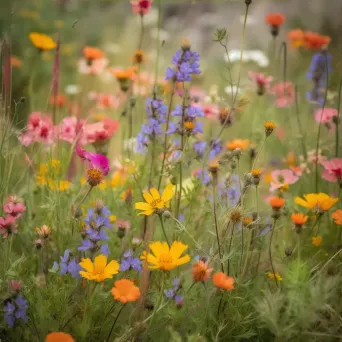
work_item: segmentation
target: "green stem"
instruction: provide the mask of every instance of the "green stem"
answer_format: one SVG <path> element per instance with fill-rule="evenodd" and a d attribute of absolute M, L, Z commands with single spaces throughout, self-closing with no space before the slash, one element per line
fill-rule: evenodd
<path fill-rule="evenodd" d="M 305 142 L 305 138 L 303 132 L 302 124 L 301 123 L 299 111 L 298 96 L 298 86 L 296 83 L 295 88 L 295 109 L 297 121 L 298 129 L 299 129 L 301 145 L 302 145 L 303 155 L 306 161 L 307 155 L 307 154 Z"/>
<path fill-rule="evenodd" d="M 120 309 L 114 321 L 110 331 L 106 340 L 106 342 L 110 341 L 109 340 L 115 325 L 125 305 L 123 305 Z"/>
<path fill-rule="evenodd" d="M 274 219 L 273 225 L 272 226 L 270 239 L 269 248 L 269 257 L 273 274 L 274 276 L 275 282 L 277 287 L 279 287 L 278 282 L 274 268 L 273 264 L 272 255 L 272 242 L 275 228 L 277 220 L 278 219 Z"/>
<path fill-rule="evenodd" d="M 161 19 L 161 4 L 162 0 L 158 0 L 158 22 L 157 41 L 157 53 L 155 65 L 155 71 L 154 80 L 154 84 L 156 84 L 158 80 L 159 63 L 160 49 L 160 37 Z"/>
<path fill-rule="evenodd" d="M 228 257 L 229 255 L 231 250 L 232 244 L 234 233 L 235 227 L 235 223 L 234 223 L 232 228 L 232 232 L 231 234 L 229 246 L 228 251 Z M 230 273 L 230 257 L 228 259 L 227 272 L 228 276 Z"/>
<path fill-rule="evenodd" d="M 158 215 L 160 220 L 163 233 L 167 243 L 170 249 L 170 245 L 165 229 L 163 219 L 161 214 Z"/>
<path fill-rule="evenodd" d="M 338 104 L 337 109 L 338 111 L 336 123 L 335 138 L 335 155 L 337 159 L 339 156 L 339 128 L 340 112 L 341 98 L 342 82 L 342 78 L 341 76 L 339 87 L 338 100 Z"/>

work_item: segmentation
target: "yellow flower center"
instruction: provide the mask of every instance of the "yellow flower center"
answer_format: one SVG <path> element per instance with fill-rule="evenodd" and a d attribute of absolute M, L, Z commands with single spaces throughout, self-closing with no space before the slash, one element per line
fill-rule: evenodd
<path fill-rule="evenodd" d="M 156 199 L 154 200 L 150 203 L 151 207 L 156 208 L 157 208 L 158 204 L 163 203 L 163 201 L 160 197 L 160 199 Z"/>
<path fill-rule="evenodd" d="M 103 179 L 103 173 L 98 169 L 92 168 L 87 171 L 87 178 L 88 182 L 91 186 L 95 186 L 101 183 Z"/>
<path fill-rule="evenodd" d="M 169 254 L 164 253 L 160 255 L 158 261 L 160 265 L 160 269 L 168 270 L 172 268 L 173 259 L 171 255 Z"/>
<path fill-rule="evenodd" d="M 183 123 L 185 124 L 184 125 L 187 130 L 193 130 L 195 126 L 195 122 L 187 121 Z"/>

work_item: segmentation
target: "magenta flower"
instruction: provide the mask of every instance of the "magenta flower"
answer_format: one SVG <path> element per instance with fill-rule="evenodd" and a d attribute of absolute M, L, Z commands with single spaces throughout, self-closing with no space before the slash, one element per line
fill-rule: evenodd
<path fill-rule="evenodd" d="M 89 183 L 91 186 L 95 186 L 101 183 L 105 176 L 108 175 L 110 168 L 109 163 L 109 159 L 105 156 L 101 154 L 94 153 L 88 152 L 83 149 L 78 145 L 76 147 L 76 152 L 80 158 L 88 162 L 87 172 L 86 170 L 88 184 Z"/>
<path fill-rule="evenodd" d="M 19 218 L 20 217 L 22 213 L 26 211 L 26 208 L 24 204 L 23 203 L 22 199 L 16 196 L 8 196 L 7 201 L 3 206 L 4 212 L 9 215 L 14 217 Z"/>
<path fill-rule="evenodd" d="M 321 109 L 317 109 L 315 113 L 315 118 L 316 122 L 321 123 L 330 123 L 333 117 L 338 115 L 338 113 L 337 109 L 331 108 L 323 108 L 325 109 L 319 108 Z"/>
<path fill-rule="evenodd" d="M 277 84 L 270 89 L 270 93 L 273 94 L 276 98 L 275 103 L 276 107 L 280 108 L 284 108 L 289 106 L 293 104 L 295 100 L 295 94 L 293 86 L 291 82 L 287 82 L 283 83 L 282 82 Z"/>
<path fill-rule="evenodd" d="M 273 77 L 271 76 L 266 76 L 262 73 L 255 73 L 250 71 L 248 74 L 250 79 L 255 83 L 257 90 L 257 94 L 259 95 L 263 95 L 265 92 L 269 90 L 271 81 L 273 80 Z"/>
<path fill-rule="evenodd" d="M 323 178 L 330 182 L 340 182 L 342 179 L 342 158 L 334 158 L 329 161 L 326 161 L 322 162 L 322 166 L 323 165 L 325 169 L 322 174 Z"/>
<path fill-rule="evenodd" d="M 17 225 L 16 218 L 10 215 L 7 215 L 6 218 L 0 217 L 0 235 L 2 235 L 5 240 L 10 234 L 17 234 Z"/>
<path fill-rule="evenodd" d="M 152 1 L 150 0 L 137 0 L 135 1 L 131 1 L 132 8 L 132 12 L 135 14 L 146 15 L 149 11 L 151 7 L 152 3 Z"/>
<path fill-rule="evenodd" d="M 278 170 L 271 172 L 272 178 L 270 190 L 270 191 L 274 191 L 284 186 L 296 183 L 299 179 L 299 176 L 295 174 L 292 170 L 286 169 L 282 169 L 284 170 Z"/>

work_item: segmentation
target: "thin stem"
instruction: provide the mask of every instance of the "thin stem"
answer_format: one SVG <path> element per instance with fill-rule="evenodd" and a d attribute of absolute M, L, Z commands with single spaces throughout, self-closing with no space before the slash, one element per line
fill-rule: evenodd
<path fill-rule="evenodd" d="M 229 255 L 231 250 L 232 244 L 235 228 L 235 223 L 234 223 L 232 228 L 232 232 L 231 234 L 229 246 L 228 251 L 228 257 Z M 228 276 L 230 273 L 230 257 L 228 259 L 227 272 Z"/>
<path fill-rule="evenodd" d="M 317 135 L 316 144 L 315 173 L 315 192 L 318 193 L 318 180 L 319 176 L 318 171 L 318 158 L 320 143 L 320 138 L 322 122 L 322 118 L 327 99 L 328 86 L 329 76 L 329 70 L 328 59 L 326 51 L 324 51 L 323 54 L 325 58 L 326 76 L 326 85 L 324 99 L 323 104 L 321 109 L 321 113 Z"/>
<path fill-rule="evenodd" d="M 167 243 L 170 248 L 170 244 L 165 230 L 163 219 L 161 214 L 159 215 L 158 215 L 160 220 L 163 233 Z"/>
<path fill-rule="evenodd" d="M 272 255 L 272 242 L 275 228 L 277 220 L 278 219 L 274 219 L 273 225 L 272 226 L 270 239 L 269 248 L 269 257 L 273 274 L 275 281 L 277 287 L 279 287 L 278 282 L 274 268 L 273 264 Z"/>
<path fill-rule="evenodd" d="M 93 186 L 90 186 L 88 190 L 84 196 L 81 200 L 76 209 L 75 212 L 76 214 L 79 211 L 80 207 L 88 196 L 93 188 Z M 74 233 L 74 224 L 75 220 L 73 220 L 72 225 L 72 236 Z"/>
<path fill-rule="evenodd" d="M 120 309 L 114 321 L 110 331 L 106 340 L 106 342 L 110 341 L 109 340 L 115 325 L 125 305 L 123 305 Z"/>
<path fill-rule="evenodd" d="M 216 182 L 217 180 L 215 175 L 212 183 L 213 185 L 213 206 L 214 218 L 216 234 L 218 247 L 219 256 L 221 267 L 221 271 L 224 272 L 224 268 L 222 258 L 222 254 L 220 244 L 219 234 L 218 229 L 217 215 L 216 210 Z"/>
<path fill-rule="evenodd" d="M 159 67 L 159 63 L 160 47 L 160 36 L 161 18 L 161 4 L 162 0 L 158 0 L 158 22 L 157 41 L 157 54 L 156 58 L 155 67 L 154 84 L 156 84 L 157 83 Z"/>
<path fill-rule="evenodd" d="M 141 50 L 143 41 L 144 31 L 144 20 L 143 22 L 144 15 L 142 14 L 140 14 L 140 37 L 138 46 L 138 50 Z"/>
<path fill-rule="evenodd" d="M 307 153 L 305 143 L 305 139 L 301 122 L 299 112 L 298 93 L 298 86 L 296 83 L 295 88 L 295 109 L 297 121 L 298 129 L 299 129 L 300 137 L 303 153 L 303 155 L 306 160 L 307 157 Z"/>
<path fill-rule="evenodd" d="M 337 159 L 339 155 L 339 127 L 340 113 L 341 99 L 342 81 L 342 77 L 341 77 L 339 86 L 338 99 L 338 103 L 337 110 L 338 110 L 336 123 L 335 138 L 335 155 Z"/>

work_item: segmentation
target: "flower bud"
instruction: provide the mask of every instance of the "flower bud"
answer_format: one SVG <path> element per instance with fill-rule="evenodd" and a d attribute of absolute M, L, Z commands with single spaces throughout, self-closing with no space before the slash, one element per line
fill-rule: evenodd
<path fill-rule="evenodd" d="M 163 215 L 164 218 L 167 219 L 171 218 L 171 214 L 170 211 L 166 210 L 165 210 L 162 215 Z"/>
<path fill-rule="evenodd" d="M 290 247 L 287 247 L 285 250 L 285 255 L 289 257 L 290 256 L 292 255 L 293 251 L 294 250 Z"/>

